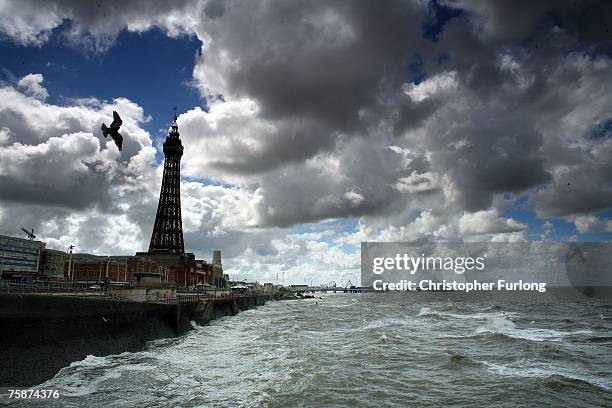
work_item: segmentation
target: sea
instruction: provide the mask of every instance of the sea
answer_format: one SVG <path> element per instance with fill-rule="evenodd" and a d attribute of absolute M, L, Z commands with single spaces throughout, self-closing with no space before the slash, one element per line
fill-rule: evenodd
<path fill-rule="evenodd" d="M 263 306 L 213 321 L 203 326 L 193 323 L 193 330 L 181 337 L 152 341 L 144 351 L 107 356 L 90 356 L 59 371 L 56 376 L 39 387 L 59 390 L 62 398 L 43 402 L 12 402 L 14 406 L 105 407 L 478 407 L 485 406 L 508 407 L 612 407 L 612 306 L 609 300 L 587 299 L 560 302 L 556 300 L 527 302 L 511 296 L 502 301 L 497 297 L 468 300 L 415 292 L 409 293 L 355 293 L 319 294 L 313 299 L 272 301 Z"/>

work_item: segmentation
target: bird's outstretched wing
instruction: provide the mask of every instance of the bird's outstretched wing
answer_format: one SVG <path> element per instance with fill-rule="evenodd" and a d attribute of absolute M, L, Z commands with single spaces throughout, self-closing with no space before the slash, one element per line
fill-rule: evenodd
<path fill-rule="evenodd" d="M 112 128 L 118 130 L 121 125 L 122 125 L 122 121 L 119 115 L 116 111 L 113 111 L 113 119 L 114 119 L 110 126 Z"/>
<path fill-rule="evenodd" d="M 115 143 L 118 148 L 119 151 L 122 151 L 123 138 L 122 135 L 117 132 L 115 132 L 110 134 Z"/>

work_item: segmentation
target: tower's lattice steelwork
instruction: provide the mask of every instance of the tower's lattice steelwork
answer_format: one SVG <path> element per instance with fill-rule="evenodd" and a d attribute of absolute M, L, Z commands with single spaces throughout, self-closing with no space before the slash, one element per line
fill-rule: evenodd
<path fill-rule="evenodd" d="M 183 146 L 179 137 L 178 127 L 175 116 L 168 135 L 164 143 L 163 148 L 165 159 L 162 183 L 154 227 L 149 248 L 149 253 L 158 253 L 162 252 L 176 254 L 184 254 L 184 245 L 182 227 L 180 192 L 180 163 L 183 152 Z"/>

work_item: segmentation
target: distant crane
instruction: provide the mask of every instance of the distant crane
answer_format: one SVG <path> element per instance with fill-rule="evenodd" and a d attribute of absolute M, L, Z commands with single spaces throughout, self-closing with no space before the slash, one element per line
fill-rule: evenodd
<path fill-rule="evenodd" d="M 31 230 L 31 232 L 22 227 L 21 230 L 28 236 L 29 240 L 33 240 L 37 237 L 34 234 L 34 229 Z"/>

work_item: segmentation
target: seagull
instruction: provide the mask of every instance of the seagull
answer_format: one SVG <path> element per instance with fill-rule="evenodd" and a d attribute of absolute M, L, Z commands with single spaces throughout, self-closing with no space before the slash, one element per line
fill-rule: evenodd
<path fill-rule="evenodd" d="M 113 111 L 113 121 L 109 127 L 107 127 L 104 122 L 101 126 L 101 129 L 105 137 L 111 136 L 117 146 L 119 151 L 122 151 L 123 136 L 117 132 L 122 124 L 122 121 L 119 115 L 116 111 Z"/>

